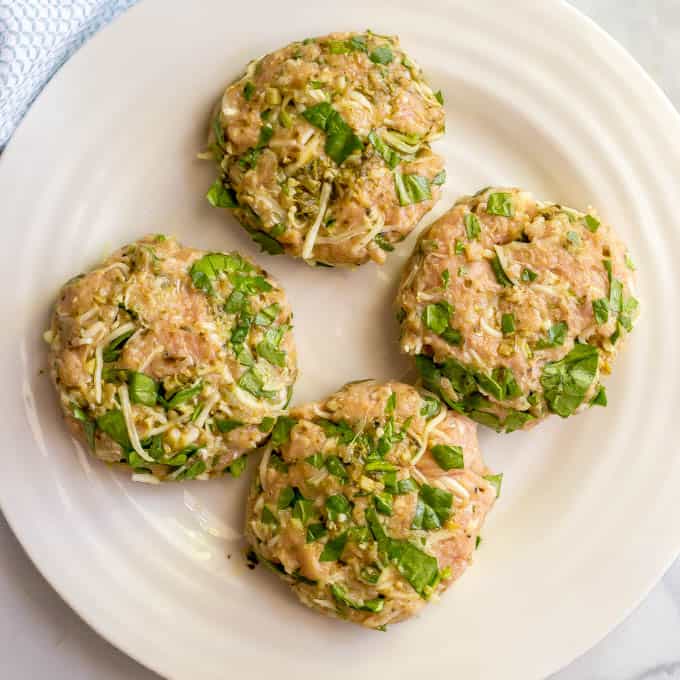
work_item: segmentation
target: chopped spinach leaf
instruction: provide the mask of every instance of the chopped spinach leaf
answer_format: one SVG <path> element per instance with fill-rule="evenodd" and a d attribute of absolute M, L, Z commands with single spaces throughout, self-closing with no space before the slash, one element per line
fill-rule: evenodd
<path fill-rule="evenodd" d="M 471 213 L 466 213 L 464 218 L 464 222 L 467 238 L 471 240 L 476 239 L 480 235 L 481 231 L 481 225 L 479 220 L 475 214 Z"/>
<path fill-rule="evenodd" d="M 400 206 L 405 206 L 429 200 L 432 198 L 429 181 L 426 177 L 415 174 L 404 174 L 397 168 L 394 172 L 395 187 Z"/>
<path fill-rule="evenodd" d="M 327 541 L 319 558 L 320 562 L 336 561 L 340 559 L 345 548 L 348 538 L 348 532 L 345 531 L 335 537 Z"/>
<path fill-rule="evenodd" d="M 598 372 L 599 354 L 597 348 L 587 344 L 577 344 L 564 358 L 558 361 L 545 363 L 540 381 L 544 391 L 544 395 L 550 410 L 563 417 L 571 416 L 581 404 L 585 396 L 596 377 Z"/>
<path fill-rule="evenodd" d="M 492 193 L 488 196 L 486 209 L 487 213 L 507 217 L 514 217 L 514 207 L 511 194 L 502 192 L 497 193 Z"/>
<path fill-rule="evenodd" d="M 453 445 L 445 445 L 439 444 L 432 447 L 431 452 L 433 457 L 442 470 L 460 469 L 464 469 L 464 459 L 462 447 Z"/>

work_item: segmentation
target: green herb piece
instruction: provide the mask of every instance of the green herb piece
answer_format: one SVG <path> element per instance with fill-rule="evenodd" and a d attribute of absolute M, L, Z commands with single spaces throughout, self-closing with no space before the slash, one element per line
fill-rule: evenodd
<path fill-rule="evenodd" d="M 391 63 L 393 60 L 393 55 L 392 51 L 389 46 L 385 45 L 374 48 L 370 55 L 370 60 L 377 64 L 385 65 Z"/>
<path fill-rule="evenodd" d="M 247 82 L 243 89 L 243 95 L 246 101 L 250 101 L 255 91 L 255 87 L 252 82 Z"/>
<path fill-rule="evenodd" d="M 285 487 L 280 491 L 277 503 L 277 508 L 281 510 L 285 509 L 292 505 L 296 499 L 296 495 L 295 490 L 291 486 Z"/>
<path fill-rule="evenodd" d="M 439 186 L 443 185 L 446 181 L 446 171 L 447 170 L 443 169 L 437 173 L 434 177 L 431 182 L 432 185 Z"/>
<path fill-rule="evenodd" d="M 350 50 L 355 51 L 360 51 L 367 52 L 367 40 L 366 36 L 362 35 L 358 35 L 350 38 L 347 42 Z"/>
<path fill-rule="evenodd" d="M 296 499 L 293 509 L 292 517 L 301 521 L 304 526 L 314 515 L 314 506 L 311 500 L 300 497 Z"/>
<path fill-rule="evenodd" d="M 183 465 L 187 462 L 188 458 L 187 454 L 179 453 L 167 461 L 167 464 L 171 466 L 179 467 Z"/>
<path fill-rule="evenodd" d="M 464 242 L 456 238 L 454 247 L 454 251 L 456 255 L 463 255 L 465 251 L 465 246 Z"/>
<path fill-rule="evenodd" d="M 584 217 L 585 226 L 590 232 L 595 233 L 600 225 L 600 221 L 592 215 L 588 214 Z"/>
<path fill-rule="evenodd" d="M 272 467 L 279 472 L 286 473 L 290 470 L 288 464 L 284 462 L 281 456 L 275 453 L 271 453 L 269 460 L 268 465 Z"/>
<path fill-rule="evenodd" d="M 219 431 L 223 433 L 227 433 L 243 425 L 243 422 L 235 419 L 215 419 L 215 424 Z"/>
<path fill-rule="evenodd" d="M 296 419 L 286 416 L 280 416 L 277 420 L 272 430 L 271 441 L 272 445 L 277 448 L 289 440 L 291 431 L 297 422 Z"/>
<path fill-rule="evenodd" d="M 450 281 L 450 273 L 448 269 L 446 269 L 442 272 L 441 276 L 442 286 L 443 289 L 447 289 L 449 285 Z"/>
<path fill-rule="evenodd" d="M 444 98 L 441 90 L 437 90 L 434 94 L 435 99 L 442 105 L 444 104 Z"/>
<path fill-rule="evenodd" d="M 245 311 L 247 308 L 247 297 L 244 291 L 238 290 L 233 290 L 226 302 L 223 309 L 228 313 L 237 313 Z"/>
<path fill-rule="evenodd" d="M 594 397 L 591 399 L 590 404 L 591 406 L 596 405 L 606 407 L 608 402 L 606 392 L 604 385 L 600 385 L 598 390 Z"/>
<path fill-rule="evenodd" d="M 333 40 L 329 42 L 329 52 L 332 54 L 344 54 L 349 52 L 350 48 L 347 41 L 337 40 Z"/>
<path fill-rule="evenodd" d="M 116 338 L 109 343 L 106 348 L 104 348 L 102 357 L 104 362 L 112 362 L 117 361 L 121 354 L 124 345 L 135 332 L 135 330 L 133 329 Z"/>
<path fill-rule="evenodd" d="M 439 303 L 428 304 L 423 311 L 423 321 L 426 327 L 438 335 L 441 335 L 448 327 L 451 314 L 451 306 L 446 302 L 437 302 Z"/>
<path fill-rule="evenodd" d="M 325 460 L 323 454 L 318 452 L 305 458 L 305 462 L 309 463 L 309 464 L 318 469 L 321 469 L 324 465 Z"/>
<path fill-rule="evenodd" d="M 348 538 L 348 532 L 346 530 L 334 538 L 327 541 L 319 558 L 319 562 L 329 562 L 336 561 L 340 559 L 345 548 Z"/>
<path fill-rule="evenodd" d="M 279 314 L 280 310 L 280 305 L 277 303 L 273 303 L 258 312 L 255 317 L 255 323 L 260 326 L 270 326 L 275 321 Z"/>
<path fill-rule="evenodd" d="M 130 398 L 131 402 L 145 405 L 151 407 L 156 405 L 158 392 L 158 385 L 154 379 L 144 373 L 133 371 L 128 372 L 128 379 Z"/>
<path fill-rule="evenodd" d="M 388 516 L 392 516 L 393 497 L 391 494 L 384 492 L 379 492 L 374 494 L 373 498 L 375 509 L 380 513 Z"/>
<path fill-rule="evenodd" d="M 603 325 L 608 322 L 609 314 L 609 301 L 605 298 L 601 298 L 592 301 L 592 307 L 594 316 L 596 321 L 599 325 Z"/>
<path fill-rule="evenodd" d="M 83 409 L 73 402 L 71 406 L 73 417 L 81 423 L 86 439 L 91 450 L 95 450 L 95 434 L 97 425 L 94 420 L 90 420 Z"/>
<path fill-rule="evenodd" d="M 348 521 L 351 511 L 351 505 L 348 499 L 342 494 L 330 495 L 326 500 L 325 505 L 329 522 L 330 521 L 337 522 Z"/>
<path fill-rule="evenodd" d="M 507 434 L 520 429 L 527 423 L 527 422 L 534 419 L 534 417 L 530 412 L 513 410 L 512 409 L 503 422 L 503 428 Z"/>
<path fill-rule="evenodd" d="M 202 474 L 206 471 L 206 465 L 204 461 L 199 459 L 197 460 L 187 469 L 183 475 L 183 479 L 193 479 Z"/>
<path fill-rule="evenodd" d="M 501 319 L 501 330 L 504 335 L 508 335 L 514 333 L 516 329 L 515 321 L 515 317 L 513 313 L 503 313 Z"/>
<path fill-rule="evenodd" d="M 329 589 L 332 595 L 338 604 L 348 607 L 352 609 L 374 612 L 376 613 L 382 611 L 384 604 L 384 598 L 377 598 L 360 602 L 354 601 L 348 597 L 345 589 L 338 584 L 329 583 Z"/>
<path fill-rule="evenodd" d="M 631 332 L 633 327 L 632 317 L 639 307 L 639 302 L 633 296 L 623 301 L 620 314 L 619 315 L 619 322 L 624 327 L 627 332 Z"/>
<path fill-rule="evenodd" d="M 350 444 L 354 439 L 356 435 L 349 425 L 343 421 L 336 423 L 332 421 L 324 419 L 319 419 L 318 423 L 322 428 L 327 438 L 338 438 L 341 444 L 346 445 Z"/>
<path fill-rule="evenodd" d="M 538 341 L 535 346 L 536 349 L 542 349 L 551 348 L 563 345 L 566 339 L 568 328 L 567 322 L 561 321 L 554 324 L 549 328 L 547 340 L 542 339 Z"/>
<path fill-rule="evenodd" d="M 247 263 L 237 254 L 209 253 L 198 260 L 194 262 L 189 271 L 193 283 L 195 287 L 209 294 L 213 294 L 212 281 L 216 279 L 220 273 L 225 273 L 231 276 L 238 272 L 250 271 L 253 268 Z"/>
<path fill-rule="evenodd" d="M 466 213 L 464 218 L 464 222 L 467 238 L 471 240 L 476 239 L 481 233 L 481 225 L 479 220 L 475 214 L 471 213 Z"/>
<path fill-rule="evenodd" d="M 397 401 L 397 397 L 396 393 L 392 391 L 387 401 L 385 409 L 385 414 L 390 415 L 394 413 L 396 406 Z"/>
<path fill-rule="evenodd" d="M 367 462 L 364 468 L 365 472 L 393 472 L 398 471 L 399 467 L 393 464 L 383 460 L 372 460 Z"/>
<path fill-rule="evenodd" d="M 348 539 L 360 545 L 364 545 L 371 541 L 371 533 L 368 527 L 364 526 L 353 526 L 348 529 Z"/>
<path fill-rule="evenodd" d="M 500 432 L 503 428 L 499 417 L 494 414 L 477 410 L 473 410 L 466 413 L 467 416 L 474 421 Z"/>
<path fill-rule="evenodd" d="M 281 367 L 285 367 L 286 352 L 278 348 L 284 333 L 279 332 L 281 327 L 277 328 L 270 328 L 265 334 L 265 339 L 259 342 L 256 348 L 258 354 L 272 364 Z"/>
<path fill-rule="evenodd" d="M 525 267 L 522 271 L 521 276 L 521 280 L 524 282 L 531 282 L 535 280 L 538 276 L 538 274 L 530 269 Z"/>
<path fill-rule="evenodd" d="M 248 392 L 258 398 L 270 398 L 274 396 L 274 392 L 263 390 L 264 382 L 262 377 L 253 368 L 249 368 L 238 380 L 237 385 L 242 389 Z"/>
<path fill-rule="evenodd" d="M 275 525 L 275 526 L 279 524 L 279 521 L 275 514 L 271 511 L 269 507 L 265 505 L 262 510 L 261 516 L 261 520 L 264 524 Z"/>
<path fill-rule="evenodd" d="M 503 267 L 497 254 L 496 253 L 490 261 L 490 264 L 494 273 L 496 279 L 499 284 L 504 287 L 510 287 L 514 285 L 507 275 Z"/>
<path fill-rule="evenodd" d="M 511 194 L 502 192 L 497 193 L 492 193 L 488 196 L 486 209 L 487 213 L 507 217 L 514 217 L 514 207 Z"/>
<path fill-rule="evenodd" d="M 155 460 L 160 460 L 164 456 L 163 439 L 162 435 L 158 434 L 153 436 L 150 440 L 146 440 L 142 442 L 142 446 L 146 449 L 151 457 Z"/>
<path fill-rule="evenodd" d="M 123 414 L 118 408 L 107 412 L 97 418 L 96 423 L 97 427 L 105 433 L 125 450 L 132 448 Z"/>
<path fill-rule="evenodd" d="M 577 344 L 562 360 L 545 363 L 540 381 L 544 391 L 544 395 L 550 410 L 563 417 L 571 416 L 580 405 L 598 373 L 599 354 L 597 348 L 587 344 Z"/>
<path fill-rule="evenodd" d="M 438 444 L 431 448 L 432 456 L 442 470 L 460 469 L 464 469 L 464 459 L 462 446 L 453 446 Z"/>
<path fill-rule="evenodd" d="M 344 465 L 338 456 L 332 455 L 325 458 L 325 466 L 329 473 L 345 481 L 348 477 L 348 474 L 346 470 Z"/>
<path fill-rule="evenodd" d="M 247 455 L 242 455 L 234 460 L 234 461 L 227 466 L 228 472 L 235 478 L 240 477 L 247 467 L 248 459 Z"/>
<path fill-rule="evenodd" d="M 477 550 L 482 541 L 482 539 L 480 535 L 477 535 L 475 539 L 475 550 Z"/>
<path fill-rule="evenodd" d="M 622 309 L 623 285 L 621 281 L 613 277 L 610 284 L 609 308 L 613 315 L 616 315 L 620 313 Z"/>
<path fill-rule="evenodd" d="M 405 540 L 388 539 L 387 556 L 401 574 L 421 597 L 428 598 L 439 579 L 439 571 L 437 559 L 421 550 L 413 544 Z"/>
<path fill-rule="evenodd" d="M 326 536 L 328 532 L 324 525 L 320 523 L 314 523 L 307 526 L 306 539 L 306 543 L 311 543 L 316 541 Z"/>
<path fill-rule="evenodd" d="M 382 572 L 382 570 L 375 566 L 369 565 L 370 566 L 363 567 L 360 572 L 360 578 L 365 582 L 369 584 L 374 585 L 378 583 Z"/>
<path fill-rule="evenodd" d="M 235 192 L 230 188 L 225 186 L 221 180 L 217 178 L 206 194 L 206 198 L 212 207 L 227 208 L 234 208 L 238 207 L 238 203 Z"/>
<path fill-rule="evenodd" d="M 401 161 L 400 156 L 385 143 L 375 130 L 373 130 L 368 134 L 368 139 L 377 152 L 392 171 Z"/>
<path fill-rule="evenodd" d="M 438 415 L 441 409 L 441 403 L 436 397 L 428 396 L 422 396 L 422 405 L 420 411 L 420 415 L 424 417 L 428 420 L 437 415 Z"/>
<path fill-rule="evenodd" d="M 628 252 L 626 252 L 624 256 L 624 259 L 626 267 L 632 271 L 636 271 L 636 267 Z"/>
<path fill-rule="evenodd" d="M 202 381 L 199 381 L 198 383 L 190 387 L 182 389 L 174 393 L 170 399 L 166 401 L 167 408 L 174 408 L 192 399 L 196 396 L 201 393 L 203 386 Z"/>
<path fill-rule="evenodd" d="M 611 284 L 612 278 L 612 263 L 611 259 L 606 258 L 602 260 L 603 265 L 607 273 L 609 283 Z"/>
<path fill-rule="evenodd" d="M 266 433 L 271 431 L 276 421 L 276 418 L 267 416 L 259 423 L 258 428 L 261 433 Z"/>
<path fill-rule="evenodd" d="M 449 518 L 453 500 L 453 496 L 450 492 L 425 484 L 420 489 L 420 496 L 423 502 L 432 509 L 441 523 L 446 522 Z"/>
<path fill-rule="evenodd" d="M 217 145 L 220 150 L 224 150 L 225 146 L 225 142 L 223 130 L 221 125 L 219 113 L 213 118 L 213 131 Z M 158 236 L 163 236 L 163 240 L 165 240 L 166 236 L 162 235 L 162 234 Z"/>
<path fill-rule="evenodd" d="M 363 148 L 362 142 L 340 115 L 328 102 L 322 102 L 309 108 L 302 112 L 303 117 L 313 125 L 323 130 L 326 134 L 325 153 L 339 165 L 343 163 L 345 159 L 355 151 Z"/>
<path fill-rule="evenodd" d="M 429 181 L 426 177 L 415 174 L 403 174 L 398 168 L 394 170 L 395 187 L 400 206 L 405 206 L 429 200 L 432 198 Z"/>
<path fill-rule="evenodd" d="M 496 498 L 500 498 L 503 476 L 502 472 L 498 474 L 484 476 L 484 479 L 488 481 L 494 488 L 496 492 Z"/>
<path fill-rule="evenodd" d="M 394 247 L 387 239 L 383 234 L 377 234 L 373 239 L 378 246 L 383 250 L 387 252 L 391 252 L 394 251 Z"/>
<path fill-rule="evenodd" d="M 259 245 L 261 252 L 266 252 L 271 255 L 277 255 L 284 252 L 284 247 L 274 238 L 264 231 L 251 229 L 246 227 L 246 231 L 250 234 L 252 240 Z"/>

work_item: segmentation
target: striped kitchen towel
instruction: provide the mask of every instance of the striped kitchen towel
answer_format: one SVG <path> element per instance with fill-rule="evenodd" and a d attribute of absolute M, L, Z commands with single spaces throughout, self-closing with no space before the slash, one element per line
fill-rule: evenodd
<path fill-rule="evenodd" d="M 87 39 L 138 0 L 0 0 L 0 150 L 4 147 L 29 106 L 44 86 L 59 68 Z"/>

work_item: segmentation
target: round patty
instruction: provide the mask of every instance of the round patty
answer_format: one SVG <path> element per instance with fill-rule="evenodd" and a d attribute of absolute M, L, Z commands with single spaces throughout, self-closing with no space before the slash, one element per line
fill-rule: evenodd
<path fill-rule="evenodd" d="M 407 619 L 436 597 L 461 575 L 470 561 L 483 522 L 500 489 L 501 475 L 490 475 L 479 453 L 475 424 L 445 407 L 439 400 L 403 383 L 365 381 L 348 385 L 325 400 L 293 409 L 289 417 L 279 420 L 255 477 L 247 506 L 246 535 L 256 554 L 287 581 L 304 604 L 325 614 L 377 629 Z"/>
<path fill-rule="evenodd" d="M 401 329 L 401 349 L 415 356 L 425 386 L 440 395 L 449 405 L 481 423 L 506 432 L 528 427 L 553 412 L 565 418 L 590 404 L 606 405 L 606 396 L 599 376 L 610 371 L 615 354 L 620 350 L 638 315 L 638 303 L 634 296 L 634 266 L 626 250 L 610 226 L 600 221 L 595 212 L 586 214 L 558 205 L 539 202 L 519 189 L 488 188 L 471 197 L 465 197 L 423 233 L 403 273 L 396 303 Z"/>
<path fill-rule="evenodd" d="M 244 468 L 245 459 L 238 458 L 261 443 L 287 405 L 296 376 L 296 356 L 291 327 L 291 312 L 282 289 L 259 267 L 237 253 L 211 253 L 183 247 L 176 241 L 158 234 L 124 246 L 91 272 L 74 278 L 61 289 L 46 339 L 50 343 L 49 365 L 70 428 L 84 439 L 97 458 L 133 468 L 140 481 L 202 479 L 222 473 L 228 467 L 236 475 Z"/>
<path fill-rule="evenodd" d="M 209 138 L 210 154 L 219 163 L 219 177 L 206 196 L 214 206 L 232 208 L 236 217 L 263 249 L 273 254 L 284 252 L 312 263 L 358 265 L 371 259 L 381 264 L 395 243 L 404 239 L 438 198 L 444 178 L 443 159 L 431 151 L 430 142 L 444 133 L 444 114 L 440 93 L 434 94 L 423 78 L 420 68 L 400 49 L 398 38 L 367 33 L 339 33 L 298 42 L 249 63 L 245 75 L 228 87 L 214 113 Z"/>

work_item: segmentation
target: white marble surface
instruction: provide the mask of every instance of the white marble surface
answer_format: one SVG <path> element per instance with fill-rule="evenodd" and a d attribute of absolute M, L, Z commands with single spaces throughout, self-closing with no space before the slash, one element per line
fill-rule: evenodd
<path fill-rule="evenodd" d="M 81 621 L 48 585 L 30 562 L 0 515 L 0 636 L 3 652 L 0 656 L 0 678 L 10 680 L 153 680 L 159 677 L 140 666 L 107 643 Z M 680 680 L 680 561 L 675 564 L 634 613 L 604 640 L 564 670 L 552 676 L 551 680 Z M 659 83 L 676 105 L 680 108 L 680 0 L 572 0 L 573 4 L 590 16 L 625 46 Z"/>

